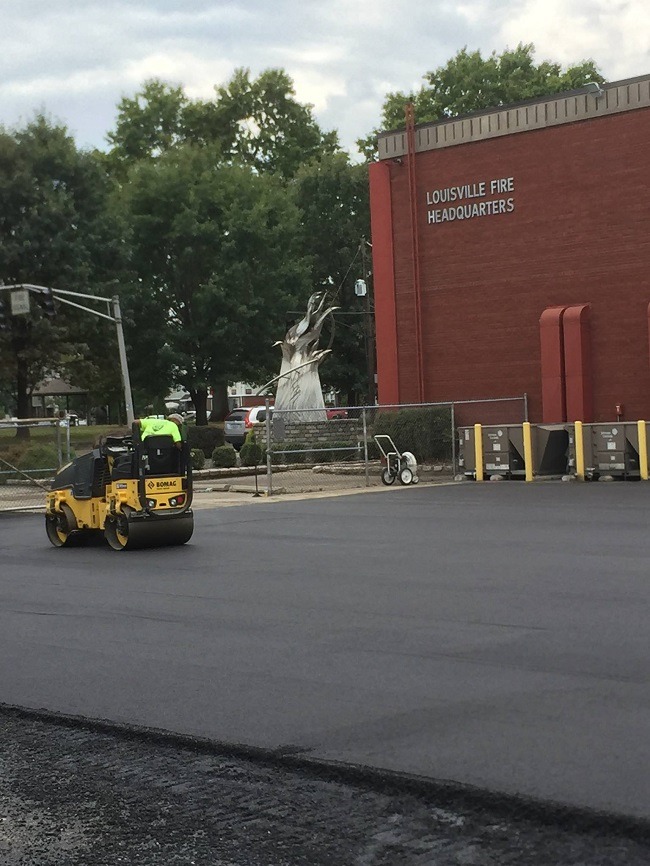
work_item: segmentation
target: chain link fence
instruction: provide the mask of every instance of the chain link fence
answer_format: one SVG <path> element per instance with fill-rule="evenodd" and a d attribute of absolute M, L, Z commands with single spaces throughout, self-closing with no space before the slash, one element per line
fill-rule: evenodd
<path fill-rule="evenodd" d="M 257 487 L 271 495 L 380 487 L 385 461 L 375 441 L 375 435 L 390 436 L 398 452 L 412 451 L 417 461 L 417 474 L 422 484 L 452 479 L 456 472 L 457 445 L 455 431 L 458 427 L 476 423 L 520 423 L 527 419 L 527 396 L 523 396 L 441 403 L 349 407 L 332 409 L 266 412 L 266 423 L 255 427 L 258 440 L 264 448 L 262 464 L 247 471 L 237 470 L 237 483 Z M 0 422 L 0 512 L 43 508 L 45 494 L 55 473 L 71 456 L 69 421 L 58 419 L 24 419 Z"/>
<path fill-rule="evenodd" d="M 267 420 L 258 432 L 266 452 L 266 487 L 269 494 L 311 492 L 381 486 L 381 475 L 385 462 L 375 440 L 376 435 L 390 436 L 398 453 L 412 452 L 417 460 L 419 480 L 424 483 L 450 479 L 456 474 L 456 427 L 468 423 L 488 423 L 497 419 L 501 423 L 519 423 L 527 419 L 527 395 L 515 397 L 441 403 L 350 407 L 342 408 L 267 412 Z"/>
<path fill-rule="evenodd" d="M 0 421 L 0 512 L 44 508 L 44 495 L 59 467 L 69 461 L 71 453 L 69 422 L 64 419 L 22 419 Z"/>

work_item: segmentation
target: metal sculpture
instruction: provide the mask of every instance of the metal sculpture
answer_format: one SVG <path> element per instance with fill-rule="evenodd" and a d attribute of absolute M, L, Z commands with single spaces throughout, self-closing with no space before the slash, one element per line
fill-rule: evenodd
<path fill-rule="evenodd" d="M 291 421 L 313 421 L 326 419 L 326 414 L 318 367 L 332 349 L 319 349 L 318 345 L 324 320 L 338 307 L 326 307 L 327 293 L 323 291 L 313 293 L 309 299 L 305 316 L 288 330 L 284 340 L 275 344 L 281 347 L 282 361 L 275 401 L 275 410 L 292 410 Z"/>

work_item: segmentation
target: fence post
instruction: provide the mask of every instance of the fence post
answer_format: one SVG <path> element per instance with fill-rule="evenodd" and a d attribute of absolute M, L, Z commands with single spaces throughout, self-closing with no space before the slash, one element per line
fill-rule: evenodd
<path fill-rule="evenodd" d="M 531 425 L 527 420 L 522 424 L 523 430 L 523 442 L 525 469 L 525 481 L 528 482 L 533 481 L 533 463 L 532 440 Z"/>
<path fill-rule="evenodd" d="M 482 434 L 482 424 L 474 424 L 475 448 L 475 471 L 476 481 L 484 481 L 483 466 L 483 457 Z"/>
<path fill-rule="evenodd" d="M 640 475 L 641 479 L 647 481 L 649 476 L 648 471 L 648 452 L 647 445 L 646 422 L 640 419 L 637 423 L 638 431 L 639 457 Z"/>
<path fill-rule="evenodd" d="M 271 440 L 270 406 L 270 399 L 266 396 L 265 403 L 265 407 L 266 411 L 265 416 L 266 450 L 266 462 L 267 484 L 267 495 L 270 496 L 273 494 L 272 479 L 272 463 Z"/>
<path fill-rule="evenodd" d="M 57 458 L 59 469 L 63 464 L 63 458 L 61 438 L 61 434 L 60 419 L 56 418 L 55 422 L 56 436 Z"/>
<path fill-rule="evenodd" d="M 584 442 L 583 437 L 583 423 L 577 420 L 574 424 L 574 435 L 576 458 L 576 476 L 581 481 L 585 480 Z"/>
<path fill-rule="evenodd" d="M 70 430 L 70 422 L 69 417 L 66 421 L 66 462 L 70 462 L 71 447 Z"/>
<path fill-rule="evenodd" d="M 364 444 L 364 453 L 365 475 L 365 481 L 366 487 L 370 486 L 369 471 L 369 457 L 368 453 L 367 430 L 367 425 L 366 408 L 363 406 L 362 413 L 363 436 Z"/>
<path fill-rule="evenodd" d="M 451 426 L 452 454 L 452 475 L 455 476 L 456 474 L 456 450 L 455 427 L 455 411 L 454 404 L 452 401 L 450 414 Z"/>

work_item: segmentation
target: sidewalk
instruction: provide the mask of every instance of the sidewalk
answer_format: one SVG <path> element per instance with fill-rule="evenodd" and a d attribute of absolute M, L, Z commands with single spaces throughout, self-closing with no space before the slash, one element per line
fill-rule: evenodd
<path fill-rule="evenodd" d="M 379 479 L 371 486 L 350 487 L 336 482 L 336 477 L 328 482 L 319 477 L 319 487 L 305 486 L 302 490 L 292 491 L 284 487 L 274 487 L 273 495 L 269 497 L 266 485 L 266 479 L 258 481 L 258 496 L 255 496 L 256 491 L 254 483 L 244 483 L 244 478 L 239 482 L 234 480 L 230 483 L 222 483 L 211 481 L 195 483 L 194 490 L 193 508 L 197 510 L 208 508 L 256 503 L 272 503 L 321 498 L 327 498 L 369 493 L 406 491 L 413 490 L 413 486 L 404 486 L 397 483 L 389 487 L 383 485 Z M 434 481 L 421 483 L 418 487 L 452 485 L 457 483 L 446 475 Z"/>

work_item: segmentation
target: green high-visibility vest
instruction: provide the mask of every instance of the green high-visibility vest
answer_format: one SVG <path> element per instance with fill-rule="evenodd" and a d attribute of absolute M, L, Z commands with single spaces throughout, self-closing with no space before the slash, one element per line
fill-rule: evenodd
<path fill-rule="evenodd" d="M 178 425 L 174 422 L 166 419 L 152 418 L 145 418 L 140 420 L 141 430 L 141 438 L 143 439 L 149 436 L 156 435 L 162 435 L 171 436 L 174 442 L 180 442 L 182 437 Z"/>

